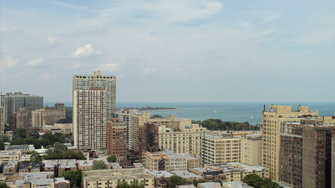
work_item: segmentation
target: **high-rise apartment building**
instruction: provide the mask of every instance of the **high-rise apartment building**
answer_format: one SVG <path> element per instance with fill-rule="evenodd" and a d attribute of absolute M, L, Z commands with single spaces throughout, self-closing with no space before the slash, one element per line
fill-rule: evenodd
<path fill-rule="evenodd" d="M 4 133 L 5 128 L 4 113 L 4 108 L 0 106 L 0 134 Z"/>
<path fill-rule="evenodd" d="M 307 106 L 299 106 L 297 110 L 292 110 L 291 106 L 277 105 L 271 105 L 268 111 L 263 110 L 262 116 L 263 120 L 262 133 L 262 166 L 266 167 L 270 169 L 270 178 L 279 181 L 279 169 L 280 147 L 280 128 L 283 122 L 298 122 L 305 117 L 309 117 L 318 116 L 318 112 L 313 112 L 309 110 Z"/>
<path fill-rule="evenodd" d="M 333 126 L 329 125 L 325 126 L 316 126 L 313 125 L 309 126 L 304 126 L 302 133 L 303 140 L 302 149 L 303 147 L 302 154 L 303 158 L 302 165 L 302 188 L 324 188 L 331 187 L 332 167 L 331 161 L 332 156 L 331 152 L 332 144 L 332 135 L 335 130 L 335 125 Z"/>
<path fill-rule="evenodd" d="M 196 124 L 191 124 L 193 125 L 182 127 L 180 127 L 180 130 L 174 130 L 170 128 L 167 128 L 164 126 L 159 127 L 159 148 L 169 150 L 175 153 L 189 153 L 193 155 L 197 155 L 200 156 L 201 154 L 201 149 L 204 133 L 208 130 Z"/>
<path fill-rule="evenodd" d="M 14 128 L 15 128 L 31 129 L 32 127 L 32 120 L 31 111 L 30 111 L 25 108 L 19 108 L 14 115 Z"/>
<path fill-rule="evenodd" d="M 74 138 L 74 144 L 77 149 L 82 150 L 105 150 L 107 146 L 107 142 L 106 140 L 107 136 L 106 121 L 106 96 L 107 98 L 106 90 L 102 88 L 91 88 L 89 89 L 82 89 L 74 90 L 73 113 L 73 124 L 74 128 L 73 132 Z"/>
<path fill-rule="evenodd" d="M 4 107 L 4 118 L 5 124 L 8 124 L 10 129 L 13 129 L 14 123 L 14 115 L 20 107 L 21 108 L 25 108 L 29 113 L 33 110 L 39 109 L 43 108 L 43 97 L 39 96 L 31 96 L 28 94 L 24 94 L 20 92 L 16 92 L 12 93 L 8 93 L 0 96 L 1 100 L 1 106 Z"/>
<path fill-rule="evenodd" d="M 303 157 L 302 159 L 303 146 L 302 129 L 303 125 L 298 122 L 287 122 L 282 124 L 281 128 L 280 151 L 280 168 L 279 181 L 284 183 L 295 188 L 302 188 L 302 165 Z"/>
<path fill-rule="evenodd" d="M 202 151 L 202 156 L 203 164 L 218 164 L 230 162 L 240 162 L 241 160 L 241 143 L 242 137 L 236 136 L 212 134 L 209 133 L 205 134 L 203 138 Z"/>
<path fill-rule="evenodd" d="M 261 166 L 262 164 L 262 140 L 260 136 L 256 136 L 258 137 L 247 137 L 242 139 L 241 142 L 241 163 L 254 166 Z"/>
<path fill-rule="evenodd" d="M 52 125 L 60 120 L 66 119 L 66 111 L 63 103 L 57 103 L 52 107 L 46 107 L 45 110 L 45 124 L 48 125 Z"/>
<path fill-rule="evenodd" d="M 111 120 L 116 109 L 116 77 L 114 76 L 108 76 L 102 75 L 100 71 L 96 71 L 91 75 L 74 75 L 73 78 L 73 83 L 72 88 L 73 86 L 73 91 L 78 90 L 87 90 L 93 88 L 104 88 L 106 92 L 106 109 L 107 117 L 106 115 L 107 120 Z"/>
<path fill-rule="evenodd" d="M 117 157 L 117 161 L 120 162 L 125 159 L 126 159 L 128 150 L 128 143 L 127 126 L 126 122 L 122 121 L 119 119 L 111 119 L 113 120 L 107 122 L 107 153 L 110 155 L 116 156 Z"/>
<path fill-rule="evenodd" d="M 143 146 L 141 146 L 141 141 L 140 137 L 143 131 L 144 128 L 145 130 L 144 126 L 148 121 L 150 119 L 150 115 L 148 112 L 145 112 L 141 113 L 134 113 L 131 115 L 130 132 L 130 149 L 136 152 L 140 152 L 140 151 Z M 142 140 L 144 140 L 143 138 Z"/>
<path fill-rule="evenodd" d="M 34 110 L 31 112 L 32 118 L 32 125 L 33 129 L 43 129 L 43 128 L 45 125 L 45 109 L 36 109 L 38 110 Z"/>

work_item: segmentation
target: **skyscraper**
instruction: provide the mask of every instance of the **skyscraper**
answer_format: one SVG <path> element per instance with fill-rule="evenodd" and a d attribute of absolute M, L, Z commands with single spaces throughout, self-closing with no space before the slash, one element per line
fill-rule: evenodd
<path fill-rule="evenodd" d="M 13 116 L 17 111 L 20 108 L 25 108 L 29 113 L 30 111 L 38 109 L 43 108 L 43 97 L 39 96 L 31 96 L 28 94 L 24 94 L 20 92 L 16 92 L 12 93 L 8 93 L 4 95 L 1 95 L 1 104 L 4 108 L 4 118 L 5 124 L 8 124 L 10 128 L 13 128 L 14 122 Z"/>
<path fill-rule="evenodd" d="M 307 117 L 318 116 L 318 112 L 310 112 L 307 106 L 299 106 L 298 110 L 294 111 L 291 106 L 277 105 L 270 105 L 269 111 L 264 110 L 262 115 L 263 120 L 262 133 L 262 162 L 263 166 L 270 169 L 270 178 L 277 181 L 279 180 L 279 169 L 280 147 L 280 129 L 283 122 L 300 122 L 300 119 Z"/>
<path fill-rule="evenodd" d="M 106 91 L 106 106 L 107 120 L 111 120 L 116 109 L 116 80 L 115 76 L 106 76 L 102 75 L 100 71 L 96 71 L 91 75 L 74 75 L 73 78 L 73 91 L 78 90 L 85 90 L 93 88 L 104 88 Z M 73 105 L 74 107 L 74 102 Z"/>
<path fill-rule="evenodd" d="M 107 145 L 106 144 L 106 109 L 106 98 L 107 94 L 106 89 L 102 88 L 91 88 L 89 89 L 80 89 L 74 90 L 73 97 L 73 121 L 74 129 L 73 133 L 74 137 L 74 143 L 75 147 L 79 150 L 105 150 Z"/>

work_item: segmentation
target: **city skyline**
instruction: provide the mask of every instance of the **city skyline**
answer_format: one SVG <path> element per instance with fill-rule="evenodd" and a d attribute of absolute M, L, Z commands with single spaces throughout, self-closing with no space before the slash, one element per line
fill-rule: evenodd
<path fill-rule="evenodd" d="M 304 101 L 315 102 L 335 102 L 333 95 L 335 88 L 331 86 L 334 80 L 334 74 L 335 26 L 334 20 L 335 14 L 331 8 L 335 5 L 334 1 L 324 0 L 317 3 L 310 1 L 298 2 L 284 1 L 276 2 L 258 1 L 248 2 L 242 1 L 204 0 L 190 1 L 101 1 L 97 2 L 69 1 L 13 1 L 1 1 L 0 26 L 1 41 L 0 56 L 0 92 L 4 93 L 17 91 L 43 96 L 47 102 L 71 102 L 71 79 L 74 74 L 89 74 L 96 70 L 101 70 L 104 75 L 116 76 L 118 86 L 116 97 L 118 102 L 296 102 Z"/>

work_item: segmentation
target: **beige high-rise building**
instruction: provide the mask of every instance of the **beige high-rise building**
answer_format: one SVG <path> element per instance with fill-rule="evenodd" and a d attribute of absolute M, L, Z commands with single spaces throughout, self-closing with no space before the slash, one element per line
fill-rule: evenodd
<path fill-rule="evenodd" d="M 254 166 L 261 166 L 262 164 L 262 141 L 261 137 L 260 136 L 258 137 L 247 137 L 241 140 L 241 163 Z"/>
<path fill-rule="evenodd" d="M 171 128 L 177 130 L 175 129 L 180 129 L 181 127 L 190 126 L 192 124 L 192 120 L 190 119 L 184 119 L 176 118 L 176 116 L 174 115 L 170 115 L 166 117 L 168 118 L 159 118 L 149 119 L 149 123 L 160 126 L 166 126 L 167 128 Z"/>
<path fill-rule="evenodd" d="M 38 129 L 43 129 L 43 128 L 45 125 L 45 110 L 43 109 L 40 109 L 32 111 L 32 127 Z"/>
<path fill-rule="evenodd" d="M 73 80 L 72 90 L 79 90 L 77 89 L 85 90 L 93 88 L 104 88 L 106 93 L 106 99 L 105 97 L 106 102 L 106 106 L 107 120 L 111 120 L 116 109 L 116 77 L 114 76 L 110 76 L 102 75 L 100 71 L 96 71 L 91 75 L 74 75 L 73 78 L 72 82 Z"/>
<path fill-rule="evenodd" d="M 200 126 L 196 124 L 191 124 L 193 125 L 182 127 L 180 127 L 180 130 L 174 130 L 170 128 L 167 128 L 164 126 L 159 127 L 159 148 L 169 150 L 176 153 L 189 153 L 191 154 L 200 156 L 201 152 L 201 148 L 203 136 L 207 129 Z"/>
<path fill-rule="evenodd" d="M 106 144 L 107 133 L 106 124 L 106 90 L 101 88 L 92 88 L 85 90 L 74 90 L 73 113 L 73 124 L 74 128 L 73 132 L 74 138 L 74 146 L 80 150 L 105 150 L 107 145 Z"/>
<path fill-rule="evenodd" d="M 298 122 L 305 117 L 309 117 L 318 116 L 318 112 L 313 112 L 309 110 L 307 106 L 298 106 L 298 110 L 292 110 L 292 106 L 276 105 L 270 105 L 269 110 L 267 111 L 263 111 L 262 115 L 263 119 L 262 134 L 262 166 L 266 167 L 270 169 L 270 178 L 277 181 L 279 180 L 279 175 L 280 141 L 280 130 L 282 122 Z"/>
<path fill-rule="evenodd" d="M 204 136 L 203 140 L 202 149 L 202 156 L 203 164 L 218 164 L 230 162 L 240 162 L 241 160 L 241 141 L 243 138 L 239 136 L 225 135 L 211 134 L 209 133 Z"/>
<path fill-rule="evenodd" d="M 141 147 L 140 146 L 140 128 L 144 126 L 144 124 L 148 122 L 150 118 L 150 114 L 147 112 L 143 112 L 141 113 L 132 113 L 130 117 L 131 118 L 130 127 L 130 149 L 134 151 L 139 152 Z"/>
<path fill-rule="evenodd" d="M 14 124 L 15 128 L 19 128 L 30 129 L 32 128 L 32 120 L 31 111 L 25 108 L 19 108 L 15 114 L 14 117 L 15 117 L 15 121 Z"/>

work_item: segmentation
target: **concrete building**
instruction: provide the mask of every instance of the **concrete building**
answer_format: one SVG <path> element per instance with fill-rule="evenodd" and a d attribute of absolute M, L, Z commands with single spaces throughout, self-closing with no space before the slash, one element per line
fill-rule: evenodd
<path fill-rule="evenodd" d="M 0 162 L 9 161 L 16 160 L 14 161 L 19 161 L 21 157 L 21 152 L 19 151 L 1 150 L 0 153 Z"/>
<path fill-rule="evenodd" d="M 193 125 L 182 127 L 180 127 L 180 130 L 174 130 L 170 128 L 168 128 L 164 126 L 159 127 L 159 148 L 169 150 L 175 153 L 189 153 L 193 155 L 197 155 L 200 156 L 203 137 L 205 132 L 208 130 L 196 124 L 191 124 Z"/>
<path fill-rule="evenodd" d="M 176 171 L 187 170 L 191 168 L 195 168 L 200 167 L 201 162 L 200 158 L 196 158 L 188 154 L 184 153 L 174 153 L 169 151 L 165 151 L 163 152 L 147 152 L 143 153 L 142 162 L 145 168 L 149 169 L 150 170 L 154 170 L 161 171 L 159 170 L 168 171 Z"/>
<path fill-rule="evenodd" d="M 303 124 L 296 122 L 287 122 L 282 124 L 281 128 L 280 151 L 280 168 L 279 181 L 291 186 L 295 188 L 302 188 L 302 164 L 303 158 L 302 154 L 303 148 L 302 130 Z"/>
<path fill-rule="evenodd" d="M 41 129 L 46 125 L 53 125 L 60 120 L 66 119 L 66 114 L 64 104 L 60 103 L 58 103 L 53 106 L 55 107 L 47 107 L 43 109 L 39 109 L 32 111 L 32 124 L 33 128 L 40 129 Z"/>
<path fill-rule="evenodd" d="M 202 151 L 202 156 L 203 164 L 218 164 L 230 162 L 240 162 L 241 160 L 241 141 L 243 138 L 239 136 L 225 135 L 215 135 L 208 133 L 206 133 L 203 138 Z"/>
<path fill-rule="evenodd" d="M 39 162 L 35 162 L 23 161 L 24 162 L 20 162 L 19 167 L 19 171 L 20 173 L 31 172 L 40 172 L 41 168 L 41 166 Z"/>
<path fill-rule="evenodd" d="M 241 163 L 254 166 L 261 165 L 262 165 L 262 141 L 261 136 L 256 136 L 258 137 L 246 137 L 241 140 Z"/>
<path fill-rule="evenodd" d="M 88 90 L 94 88 L 101 88 L 105 89 L 106 93 L 106 105 L 106 109 L 107 117 L 106 115 L 107 120 L 111 120 L 116 109 L 116 77 L 114 76 L 110 76 L 102 75 L 100 71 L 96 71 L 91 75 L 75 75 L 74 74 L 72 82 L 73 80 L 72 88 L 73 92 L 76 90 Z M 75 96 L 75 95 L 73 95 L 73 100 L 74 102 Z M 73 106 L 74 106 L 75 103 L 73 102 Z"/>
<path fill-rule="evenodd" d="M 208 172 L 215 171 L 213 172 L 222 171 L 221 176 L 223 175 L 225 178 L 224 177 L 224 182 L 241 182 L 246 175 L 251 174 L 256 174 L 261 177 L 264 178 L 269 178 L 269 169 L 265 167 L 259 166 L 252 166 L 234 162 L 232 163 L 217 164 L 205 165 L 205 168 L 209 169 L 206 171 Z M 207 173 L 208 176 L 211 173 Z"/>
<path fill-rule="evenodd" d="M 156 125 L 160 126 L 164 126 L 168 128 L 171 128 L 175 130 L 180 129 L 180 127 L 190 126 L 192 124 L 192 120 L 190 119 L 184 119 L 176 118 L 176 116 L 174 115 L 170 115 L 166 117 L 168 118 L 159 118 L 149 119 L 149 121 L 148 122 L 153 124 Z"/>
<path fill-rule="evenodd" d="M 32 127 L 32 120 L 31 111 L 30 111 L 25 108 L 19 108 L 14 115 L 15 120 L 14 121 L 14 127 L 16 128 L 31 129 Z"/>
<path fill-rule="evenodd" d="M 43 108 L 43 97 L 39 96 L 31 96 L 28 94 L 24 94 L 20 92 L 16 92 L 12 93 L 8 93 L 0 96 L 1 100 L 1 106 L 4 107 L 4 116 L 5 124 L 9 124 L 9 128 L 13 129 L 14 123 L 13 115 L 16 113 L 19 108 L 25 108 L 29 113 L 33 110 L 39 109 Z"/>
<path fill-rule="evenodd" d="M 107 97 L 105 89 L 99 88 L 90 88 L 92 89 L 80 90 L 74 90 L 73 113 L 73 124 L 74 128 L 73 132 L 74 138 L 74 146 L 80 150 L 105 150 L 107 146 L 107 142 L 106 115 L 106 97 Z"/>
<path fill-rule="evenodd" d="M 148 151 L 154 152 L 159 150 L 159 140 L 158 142 L 159 135 L 158 137 L 159 128 L 158 126 L 150 123 L 145 123 L 144 125 L 140 127 L 139 132 L 140 130 L 140 135 L 139 139 L 140 147 L 139 146 L 140 153 L 142 153 Z"/>
<path fill-rule="evenodd" d="M 43 127 L 43 131 L 46 132 L 58 133 L 67 134 L 73 133 L 73 124 L 71 123 L 56 123 L 53 125 L 46 125 Z"/>
<path fill-rule="evenodd" d="M 318 112 L 313 112 L 309 110 L 307 106 L 298 106 L 298 110 L 294 111 L 291 106 L 277 105 L 270 105 L 268 112 L 264 109 L 262 116 L 263 121 L 262 128 L 262 166 L 266 167 L 270 169 L 270 178 L 277 181 L 279 180 L 279 169 L 280 147 L 280 129 L 282 122 L 288 122 L 286 121 L 295 122 L 299 122 L 301 118 L 308 117 L 314 117 L 318 116 Z"/>
<path fill-rule="evenodd" d="M 130 135 L 130 149 L 136 152 L 140 152 L 142 146 L 141 145 L 140 137 L 141 133 L 141 128 L 143 129 L 145 123 L 147 123 L 150 117 L 150 114 L 146 112 L 142 112 L 144 113 L 135 113 L 131 114 L 131 120 L 129 133 Z"/>
<path fill-rule="evenodd" d="M 313 126 L 304 126 L 302 132 L 303 144 L 302 142 L 303 148 L 302 153 L 303 157 L 302 166 L 302 188 L 314 188 L 316 187 L 321 188 L 331 187 L 331 180 L 332 176 L 331 165 L 332 167 L 331 161 L 332 135 L 335 130 L 335 125 L 319 126 Z"/>
<path fill-rule="evenodd" d="M 107 122 L 107 151 L 108 155 L 112 155 L 117 157 L 117 161 L 120 162 L 125 159 L 126 159 L 128 151 L 128 145 L 127 124 L 119 119 L 111 119 L 113 120 Z"/>
<path fill-rule="evenodd" d="M 138 113 L 138 111 L 133 109 L 121 109 L 116 112 L 115 113 L 116 118 L 121 119 L 121 121 L 126 122 L 127 128 L 128 144 L 127 143 L 128 147 L 129 150 L 133 150 L 132 147 L 132 138 L 131 121 L 131 115 L 134 114 Z"/>
<path fill-rule="evenodd" d="M 4 113 L 4 109 L 5 108 L 1 107 L 1 103 L 0 105 L 0 134 L 3 134 L 5 129 L 5 120 Z"/>
<path fill-rule="evenodd" d="M 154 176 L 149 173 L 144 169 L 136 168 L 130 168 L 126 169 L 116 169 L 102 170 L 84 171 L 83 174 L 83 178 L 82 187 L 85 188 L 95 188 L 97 187 L 102 188 L 115 187 L 119 184 L 125 182 L 129 184 L 132 184 L 136 182 L 136 181 L 141 184 L 142 183 L 146 186 L 154 187 L 155 182 L 154 177 Z"/>

